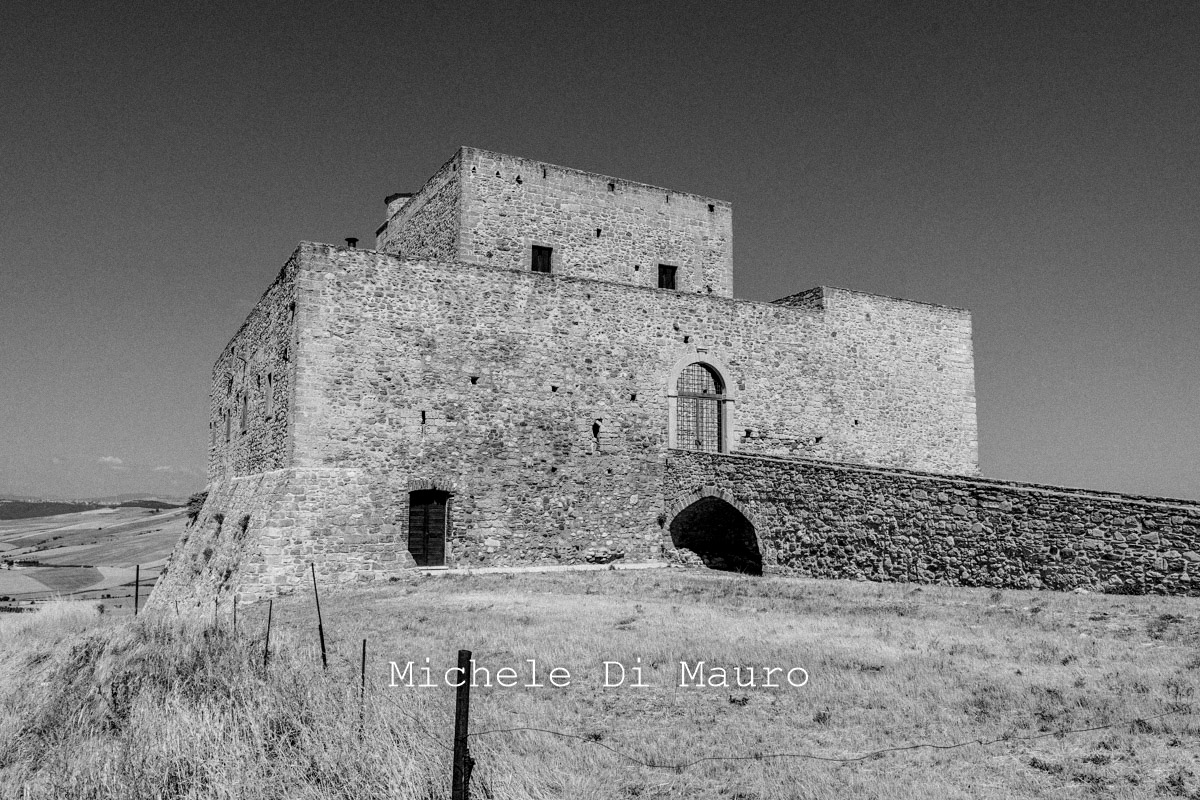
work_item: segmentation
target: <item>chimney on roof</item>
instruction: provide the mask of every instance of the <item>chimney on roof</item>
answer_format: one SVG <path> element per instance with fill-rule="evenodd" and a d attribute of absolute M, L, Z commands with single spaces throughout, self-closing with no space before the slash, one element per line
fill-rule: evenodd
<path fill-rule="evenodd" d="M 347 237 L 345 240 L 347 247 L 352 248 L 356 248 L 357 246 L 358 239 L 354 237 Z"/>

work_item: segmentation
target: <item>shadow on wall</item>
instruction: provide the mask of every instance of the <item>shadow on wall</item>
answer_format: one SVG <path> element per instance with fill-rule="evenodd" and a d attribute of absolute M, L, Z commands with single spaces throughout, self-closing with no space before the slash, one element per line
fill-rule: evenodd
<path fill-rule="evenodd" d="M 753 526 L 738 510 L 725 501 L 715 497 L 703 497 L 679 512 L 671 522 L 670 533 L 674 547 L 693 552 L 707 568 L 757 575 L 762 575 L 762 558 Z"/>

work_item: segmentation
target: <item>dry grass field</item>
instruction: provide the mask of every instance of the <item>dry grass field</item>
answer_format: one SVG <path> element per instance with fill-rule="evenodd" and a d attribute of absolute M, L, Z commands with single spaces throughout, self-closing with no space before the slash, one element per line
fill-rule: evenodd
<path fill-rule="evenodd" d="M 262 672 L 265 607 L 240 608 L 235 634 L 229 607 L 183 617 L 116 619 L 65 604 L 0 621 L 0 796 L 120 798 L 446 798 L 454 689 L 390 686 L 391 662 L 429 664 L 437 675 L 453 665 L 458 648 L 470 649 L 494 684 L 472 690 L 473 797 L 501 798 L 1106 798 L 1200 798 L 1200 599 L 1064 594 L 765 578 L 674 570 L 429 577 L 362 591 L 325 592 L 321 598 L 331 667 L 322 673 L 311 593 L 276 600 L 270 666 Z M 680 661 L 712 669 L 740 667 L 803 667 L 810 678 L 805 686 L 756 687 L 680 685 Z M 569 686 L 496 686 L 496 669 L 511 666 L 529 683 L 528 659 L 537 659 L 540 683 L 552 667 L 570 671 Z M 642 666 L 644 687 L 604 686 L 603 661 Z M 368 684 L 361 723 L 357 690 L 360 646 L 368 639 Z"/>

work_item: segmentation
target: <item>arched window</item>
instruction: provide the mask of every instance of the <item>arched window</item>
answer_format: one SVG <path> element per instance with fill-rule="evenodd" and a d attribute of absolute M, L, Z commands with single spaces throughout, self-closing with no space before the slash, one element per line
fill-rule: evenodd
<path fill-rule="evenodd" d="M 696 362 L 688 365 L 680 372 L 676 385 L 675 422 L 675 442 L 677 447 L 683 449 L 716 452 L 725 452 L 725 385 L 720 375 L 707 364 Z"/>

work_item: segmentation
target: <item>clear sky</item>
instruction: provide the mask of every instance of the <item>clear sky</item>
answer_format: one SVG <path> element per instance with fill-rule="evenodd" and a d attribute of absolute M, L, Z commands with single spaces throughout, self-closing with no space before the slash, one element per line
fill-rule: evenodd
<path fill-rule="evenodd" d="M 414 190 L 461 145 L 471 145 L 729 200 L 734 204 L 736 296 L 766 301 L 821 284 L 968 308 L 973 312 L 981 467 L 985 476 L 1156 495 L 1200 498 L 1200 313 L 1200 4 L 1193 2 L 692 2 L 210 2 L 90 3 L 17 0 L 0 5 L 0 120 L 0 495 L 89 496 L 138 491 L 183 494 L 203 486 L 210 365 L 299 241 L 373 240 L 389 192 Z"/>

